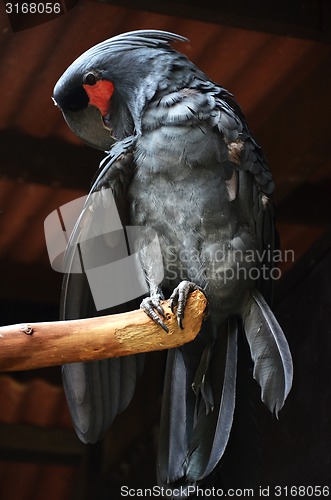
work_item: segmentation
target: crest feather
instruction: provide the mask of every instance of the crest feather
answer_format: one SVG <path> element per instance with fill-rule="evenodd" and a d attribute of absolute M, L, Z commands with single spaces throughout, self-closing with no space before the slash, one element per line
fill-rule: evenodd
<path fill-rule="evenodd" d="M 160 30 L 136 30 L 117 35 L 102 42 L 94 46 L 80 56 L 77 61 L 82 58 L 85 58 L 87 54 L 90 56 L 95 56 L 107 51 L 119 51 L 128 50 L 145 47 L 154 48 L 169 48 L 169 42 L 180 41 L 185 42 L 189 39 L 177 34 Z"/>

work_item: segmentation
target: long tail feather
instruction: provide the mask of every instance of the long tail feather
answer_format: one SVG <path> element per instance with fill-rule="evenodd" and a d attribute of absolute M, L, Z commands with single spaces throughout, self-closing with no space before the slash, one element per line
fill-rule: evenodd
<path fill-rule="evenodd" d="M 222 457 L 228 442 L 232 425 L 235 403 L 237 360 L 237 319 L 233 317 L 228 320 L 227 325 L 212 342 L 199 344 L 201 346 L 189 346 L 169 352 L 168 359 L 161 422 L 158 461 L 158 482 L 169 487 L 185 486 L 193 484 L 206 478 L 214 469 Z M 186 349 L 190 350 L 189 356 Z"/>
<path fill-rule="evenodd" d="M 253 375 L 255 379 L 259 384 L 261 388 L 261 398 L 268 408 L 277 415 L 279 411 L 283 406 L 292 385 L 293 373 L 292 359 L 288 344 L 284 334 L 274 315 L 263 297 L 255 288 L 248 292 L 242 315 L 245 333 L 249 344 L 252 359 L 254 363 L 254 370 Z"/>
<path fill-rule="evenodd" d="M 207 413 L 204 404 L 199 413 L 192 441 L 187 476 L 190 480 L 197 481 L 203 479 L 209 475 L 222 457 L 228 442 L 233 420 L 235 402 L 236 382 L 237 360 L 237 322 L 235 318 L 229 318 L 228 323 L 228 332 L 223 340 L 221 334 L 213 346 L 213 356 L 209 370 L 211 370 L 210 376 L 212 383 L 212 390 L 215 407 Z M 222 363 L 220 359 L 226 354 Z"/>
<path fill-rule="evenodd" d="M 158 479 L 160 483 L 166 485 L 169 481 L 174 482 L 183 477 L 184 473 L 184 465 L 187 453 L 187 437 L 186 430 L 187 420 L 186 375 L 186 369 L 181 349 L 169 350 L 165 378 L 165 388 L 163 396 L 160 433 L 159 434 L 160 440 L 158 450 L 158 460 L 157 469 Z"/>

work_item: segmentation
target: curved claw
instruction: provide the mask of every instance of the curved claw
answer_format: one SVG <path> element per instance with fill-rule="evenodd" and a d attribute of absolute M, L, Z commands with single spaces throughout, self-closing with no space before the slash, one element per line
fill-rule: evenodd
<path fill-rule="evenodd" d="M 170 332 L 169 331 L 167 327 L 161 318 L 165 318 L 165 314 L 163 309 L 161 305 L 160 304 L 159 299 L 154 299 L 151 297 L 147 297 L 141 302 L 140 306 L 140 310 L 141 309 L 156 323 L 161 326 L 166 333 Z"/>
<path fill-rule="evenodd" d="M 171 311 L 174 313 L 174 307 L 177 306 L 177 311 L 176 315 L 177 317 L 177 321 L 179 328 L 183 329 L 183 325 L 182 320 L 183 322 L 185 308 L 187 300 L 189 294 L 196 290 L 203 291 L 199 286 L 192 282 L 188 281 L 182 281 L 173 291 L 169 299 Z"/>

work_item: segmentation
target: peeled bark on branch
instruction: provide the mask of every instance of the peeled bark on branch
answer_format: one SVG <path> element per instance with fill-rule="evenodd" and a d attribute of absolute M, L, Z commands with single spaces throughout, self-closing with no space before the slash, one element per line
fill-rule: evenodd
<path fill-rule="evenodd" d="M 200 291 L 195 291 L 189 296 L 185 310 L 185 316 L 182 330 L 178 327 L 176 317 L 171 311 L 168 302 L 164 300 L 163 305 L 166 317 L 164 321 L 169 330 L 168 334 L 158 325 L 153 322 L 143 311 L 137 310 L 125 313 L 85 319 L 10 325 L 0 328 L 0 371 L 8 371 L 27 370 L 52 366 L 81 361 L 90 361 L 178 347 L 193 340 L 200 330 L 207 299 Z"/>

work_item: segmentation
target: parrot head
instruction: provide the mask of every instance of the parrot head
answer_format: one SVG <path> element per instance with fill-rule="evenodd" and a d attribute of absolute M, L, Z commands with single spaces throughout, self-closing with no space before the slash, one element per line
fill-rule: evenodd
<path fill-rule="evenodd" d="M 140 131 L 140 121 L 144 107 L 162 85 L 166 86 L 166 75 L 170 70 L 176 55 L 183 57 L 169 46 L 169 41 L 187 41 L 184 37 L 172 33 L 156 30 L 140 30 L 126 33 L 116 36 L 98 44 L 86 51 L 71 64 L 58 81 L 53 91 L 53 101 L 61 110 L 68 125 L 74 133 L 90 146 L 106 151 L 117 141 Z"/>

